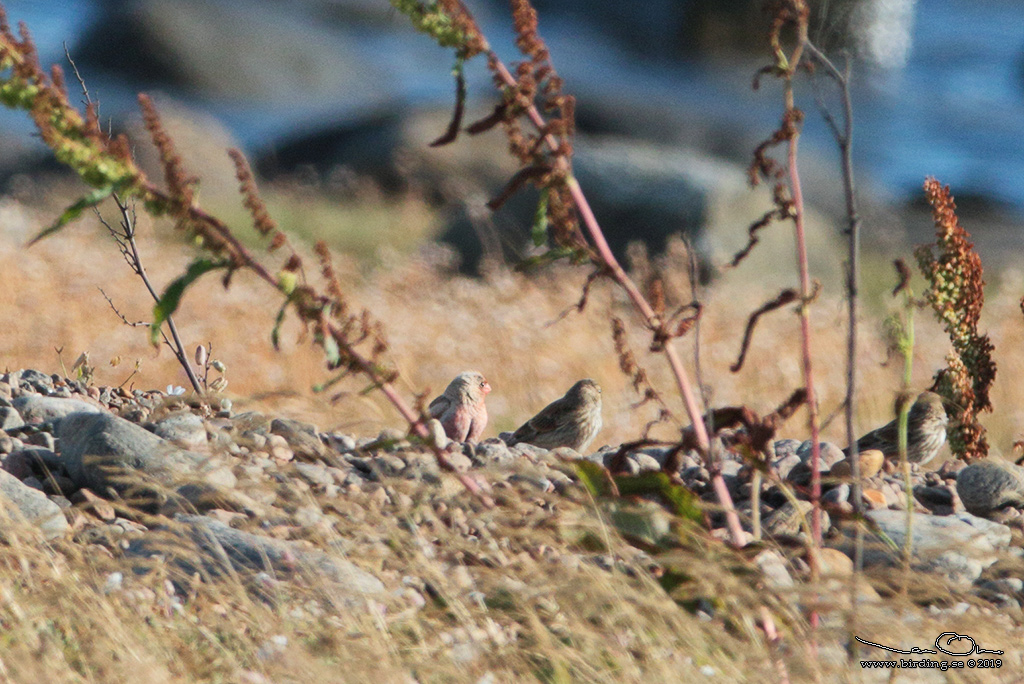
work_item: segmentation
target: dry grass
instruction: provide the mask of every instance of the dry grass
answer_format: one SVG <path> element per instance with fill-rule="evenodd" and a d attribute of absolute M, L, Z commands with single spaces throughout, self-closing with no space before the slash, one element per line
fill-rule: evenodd
<path fill-rule="evenodd" d="M 784 658 L 797 682 L 818 673 L 829 680 L 843 672 L 841 645 L 847 638 L 840 591 L 831 589 L 817 658 L 806 651 L 805 624 L 751 581 L 744 562 L 696 537 L 681 557 L 694 576 L 691 593 L 719 599 L 721 620 L 706 622 L 676 607 L 643 571 L 631 576 L 561 560 L 551 550 L 584 548 L 596 538 L 635 570 L 644 566 L 633 550 L 602 527 L 603 514 L 593 503 L 540 494 L 533 499 L 502 495 L 498 511 L 486 513 L 507 563 L 473 563 L 480 554 L 425 506 L 345 514 L 332 533 L 350 543 L 350 558 L 398 592 L 405 574 L 428 578 L 437 595 L 414 616 L 397 594 L 360 610 L 342 610 L 325 602 L 315 583 L 282 588 L 277 601 L 256 600 L 231 583 L 202 585 L 184 612 L 170 607 L 160 572 L 129 580 L 132 591 L 114 598 L 101 592 L 106 573 L 123 566 L 94 547 L 63 544 L 53 549 L 22 540 L 0 547 L 0 620 L 4 626 L 1 676 L 13 681 L 129 681 L 145 670 L 147 681 L 258 682 L 255 672 L 273 681 L 475 681 L 489 671 L 500 681 L 664 681 L 699 678 L 701 666 L 712 666 L 719 681 L 763 681 L 774 665 L 752 618 L 760 602 L 771 601 L 789 647 Z M 514 427 L 581 377 L 592 377 L 603 385 L 605 426 L 598 442 L 616 443 L 637 437 L 654 408 L 630 409 L 638 398 L 617 367 L 608 320 L 611 313 L 627 320 L 635 352 L 680 415 L 662 359 L 647 353 L 628 306 L 606 282 L 596 286 L 585 312 L 558 316 L 576 302 L 587 272 L 562 266 L 529 276 L 496 269 L 478 281 L 454 276 L 445 268 L 449 256 L 432 248 L 411 259 L 381 246 L 371 272 L 352 261 L 339 265 L 353 301 L 370 308 L 388 327 L 392 358 L 403 374 L 403 391 L 440 390 L 454 374 L 470 367 L 483 371 L 491 381 L 489 436 Z M 68 363 L 86 349 L 97 367 L 96 384 L 118 385 L 139 358 L 142 370 L 131 382 L 141 388 L 187 384 L 169 353 L 148 348 L 144 332 L 121 325 L 96 288 L 102 286 L 130 319 L 146 320 L 151 305 L 94 218 L 27 251 L 21 245 L 67 203 L 67 189 L 58 185 L 0 201 L 0 270 L 6 282 L 0 294 L 0 366 L 60 372 L 55 346 Z M 193 344 L 213 341 L 214 356 L 224 361 L 236 410 L 267 409 L 362 435 L 402 423 L 382 401 L 351 382 L 334 406 L 309 388 L 325 378 L 320 355 L 294 327 L 286 327 L 282 352 L 272 351 L 269 336 L 276 305 L 259 283 L 240 276 L 226 293 L 214 278 L 192 289 L 177 319 L 184 339 Z M 716 405 L 743 403 L 765 412 L 790 393 L 800 376 L 796 317 L 784 311 L 762 321 L 744 370 L 730 374 L 747 314 L 775 293 L 752 268 L 725 273 L 703 296 L 707 307 L 701 334 L 703 377 Z M 992 337 L 1000 370 L 993 394 L 996 414 L 984 417 L 995 451 L 1009 452 L 1024 410 L 1019 344 L 1024 322 L 1017 305 L 1024 273 L 1006 271 L 990 276 L 989 300 L 981 325 Z M 881 304 L 865 313 L 858 424 L 865 430 L 889 420 L 900 364 L 885 365 Z M 845 383 L 843 303 L 834 290 L 825 293 L 814 306 L 815 363 L 824 416 L 839 404 Z M 948 617 L 930 616 L 911 601 L 897 598 L 861 608 L 862 626 L 880 639 L 905 637 L 905 625 L 892 619 L 893 610 L 928 635 L 951 629 Z M 141 219 L 140 245 L 154 281 L 165 284 L 190 260 L 192 251 Z M 1021 642 L 1020 617 L 958 616 L 956 628 L 998 648 Z M 948 344 L 937 325 L 920 314 L 914 378 L 923 387 L 940 364 Z M 663 262 L 670 302 L 689 299 L 683 250 L 677 243 Z M 444 552 L 439 558 L 410 543 L 410 520 Z M 263 661 L 255 653 L 275 634 L 289 638 L 282 655 Z M 460 643 L 483 652 L 471 665 L 459 664 Z M 784 429 L 784 436 L 806 437 L 800 413 Z M 946 586 L 931 586 L 916 597 L 954 598 Z M 842 443 L 841 419 L 827 427 L 823 437 Z M 467 581 L 486 601 L 467 601 Z M 466 504 L 465 494 L 453 487 L 450 496 Z M 873 580 L 885 595 L 888 578 Z M 681 342 L 691 359 L 692 337 Z"/>
<path fill-rule="evenodd" d="M 661 359 L 645 352 L 644 338 L 625 302 L 606 281 L 597 285 L 585 311 L 558 317 L 577 302 L 586 270 L 560 266 L 531 276 L 496 270 L 479 280 L 451 276 L 445 266 L 449 255 L 434 248 L 410 258 L 381 245 L 375 252 L 381 266 L 366 273 L 353 261 L 339 265 L 354 302 L 369 308 L 386 324 L 394 361 L 403 374 L 405 391 L 440 391 L 456 373 L 471 367 L 486 373 L 496 391 L 488 399 L 494 432 L 513 428 L 580 378 L 592 377 L 604 387 L 605 425 L 598 442 L 615 443 L 636 437 L 655 409 L 629 410 L 638 398 L 618 368 L 611 339 L 610 313 L 626 319 L 633 349 L 679 415 L 683 413 L 671 394 L 672 382 Z M 142 371 L 130 382 L 144 388 L 187 383 L 166 349 L 158 353 L 147 345 L 144 332 L 121 325 L 96 288 L 103 287 L 130 320 L 148 320 L 151 304 L 94 218 L 88 217 L 62 235 L 26 251 L 22 244 L 66 204 L 67 190 L 30 193 L 33 205 L 5 198 L 0 205 L 5 232 L 0 240 L 0 269 L 7 285 L 0 294 L 0 367 L 35 367 L 50 373 L 61 371 L 54 348 L 63 348 L 66 363 L 88 350 L 97 369 L 96 384 L 120 385 L 138 358 Z M 214 355 L 228 365 L 229 392 L 241 405 L 283 409 L 321 424 L 366 434 L 401 422 L 378 398 L 359 396 L 360 384 L 342 385 L 349 392 L 334 406 L 309 389 L 325 378 L 320 356 L 293 326 L 286 326 L 281 353 L 274 352 L 268 339 L 276 306 L 265 287 L 242 275 L 226 293 L 214 277 L 191 290 L 177 319 L 184 338 L 191 345 L 213 341 Z M 745 266 L 724 274 L 706 293 L 701 342 L 703 379 L 716 405 L 744 403 L 762 412 L 771 409 L 794 389 L 799 377 L 796 318 L 784 310 L 761 320 L 745 368 L 735 375 L 727 369 L 736 357 L 747 315 L 777 291 L 758 280 L 779 278 Z M 1018 306 L 1024 273 L 1009 270 L 989 275 L 988 299 L 981 325 L 993 338 L 999 370 L 993 393 L 994 415 L 983 417 L 996 452 L 1010 453 L 1024 410 L 1024 386 L 1014 380 L 1024 369 L 1017 343 L 1024 325 Z M 862 385 L 857 423 L 865 430 L 887 421 L 899 380 L 899 364 L 886 362 L 882 304 L 865 311 L 860 358 Z M 814 304 L 814 355 L 823 415 L 828 416 L 843 398 L 845 378 L 843 302 L 833 287 Z M 192 251 L 142 217 L 139 231 L 144 260 L 156 283 L 168 283 L 192 257 Z M 926 310 L 919 313 L 914 383 L 923 388 L 941 365 L 949 344 Z M 689 301 L 684 249 L 678 243 L 661 262 L 670 300 Z M 800 413 L 784 428 L 785 436 L 805 437 Z M 824 432 L 825 438 L 842 441 L 841 421 L 834 421 Z M 692 360 L 692 336 L 680 342 Z M 114 369 L 106 363 L 117 356 L 122 363 Z M 873 282 L 889 277 L 883 269 Z"/>

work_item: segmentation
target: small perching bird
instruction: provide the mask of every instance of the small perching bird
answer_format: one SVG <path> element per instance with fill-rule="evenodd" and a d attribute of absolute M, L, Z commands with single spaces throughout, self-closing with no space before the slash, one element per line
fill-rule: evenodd
<path fill-rule="evenodd" d="M 946 441 L 946 428 L 948 420 L 941 397 L 934 392 L 926 391 L 919 395 L 909 411 L 907 429 L 907 458 L 909 463 L 925 464 L 933 459 Z M 876 449 L 882 452 L 886 458 L 898 458 L 898 418 L 889 423 L 866 434 L 857 440 L 858 451 Z"/>
<path fill-rule="evenodd" d="M 601 389 L 597 383 L 590 379 L 585 379 L 578 382 L 563 396 L 547 406 L 513 433 L 506 441 L 510 447 L 518 443 L 527 443 L 541 448 L 552 449 L 559 447 L 569 447 L 583 454 L 602 428 L 601 407 Z"/>
<path fill-rule="evenodd" d="M 488 416 L 484 398 L 491 390 L 491 386 L 481 373 L 474 371 L 465 371 L 454 378 L 442 394 L 433 400 L 428 407 L 430 416 L 440 421 L 448 438 L 460 442 L 475 442 L 479 440 L 488 421 Z"/>

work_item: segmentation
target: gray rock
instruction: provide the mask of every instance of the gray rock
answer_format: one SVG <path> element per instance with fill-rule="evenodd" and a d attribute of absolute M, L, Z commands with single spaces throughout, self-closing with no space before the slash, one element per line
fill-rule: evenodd
<path fill-rule="evenodd" d="M 53 388 L 53 378 L 49 375 L 33 369 L 21 370 L 20 383 L 31 385 L 43 391 Z"/>
<path fill-rule="evenodd" d="M 411 446 L 409 441 L 406 438 L 406 434 L 394 428 L 385 428 L 379 434 L 377 438 L 360 444 L 360 448 L 369 451 L 387 451 L 392 452 L 406 449 Z"/>
<path fill-rule="evenodd" d="M 509 448 L 514 457 L 526 457 L 535 460 L 540 460 L 548 455 L 548 450 L 540 447 L 525 443 L 519 443 L 514 446 Z"/>
<path fill-rule="evenodd" d="M 26 485 L 7 472 L 0 471 L 0 495 L 5 513 L 17 519 L 23 519 L 39 528 L 46 539 L 52 539 L 63 534 L 69 526 L 61 508 L 43 493 Z M 0 525 L 5 525 L 4 521 L 0 521 Z"/>
<path fill-rule="evenodd" d="M 29 445 L 41 447 L 51 451 L 55 451 L 55 439 L 51 432 L 40 431 L 23 437 L 24 442 Z"/>
<path fill-rule="evenodd" d="M 554 490 L 554 484 L 548 478 L 536 473 L 517 473 L 510 476 L 508 481 L 514 483 L 525 483 L 543 492 Z"/>
<path fill-rule="evenodd" d="M 9 430 L 24 426 L 25 422 L 17 410 L 12 407 L 0 407 L 0 430 Z"/>
<path fill-rule="evenodd" d="M 794 439 L 782 439 L 774 442 L 775 460 L 780 460 L 796 454 L 801 445 L 801 441 Z"/>
<path fill-rule="evenodd" d="M 270 434 L 271 419 L 259 412 L 252 411 L 239 414 L 230 419 L 232 424 L 237 432 L 241 434 L 251 433 L 265 437 Z"/>
<path fill-rule="evenodd" d="M 304 479 L 312 485 L 323 487 L 334 484 L 334 478 L 324 465 L 317 464 L 299 463 L 295 463 L 293 466 L 296 472 Z"/>
<path fill-rule="evenodd" d="M 435 483 L 440 480 L 440 468 L 434 453 L 420 453 L 410 452 L 405 454 L 405 466 L 400 475 L 406 479 Z M 472 464 L 471 460 L 463 454 L 457 452 L 450 455 L 449 461 L 457 469 L 468 469 Z M 403 459 L 385 454 L 385 458 L 395 458 L 394 465 Z M 398 474 L 398 470 L 389 474 Z"/>
<path fill-rule="evenodd" d="M 957 492 L 967 511 L 976 515 L 984 516 L 996 510 L 1010 506 L 1017 507 L 1024 507 L 1024 469 L 1010 463 L 991 458 L 966 466 L 957 475 Z"/>
<path fill-rule="evenodd" d="M 373 466 L 386 476 L 397 476 L 408 466 L 407 462 L 400 456 L 386 453 L 377 456 L 371 462 Z"/>
<path fill-rule="evenodd" d="M 26 423 L 35 424 L 56 421 L 74 413 L 89 413 L 98 414 L 104 412 L 99 406 L 82 400 L 41 396 L 37 395 L 25 395 L 13 400 L 12 404 Z"/>
<path fill-rule="evenodd" d="M 1007 548 L 1011 540 L 1010 527 L 966 513 L 947 516 L 914 514 L 912 528 L 912 566 L 916 569 L 942 575 L 959 584 L 970 584 L 980 576 L 983 570 L 996 562 L 1000 550 Z M 906 512 L 882 509 L 870 511 L 865 515 L 896 545 L 894 550 L 877 538 L 871 543 L 871 533 L 865 536 L 864 565 L 898 565 L 901 561 L 902 550 L 906 537 Z M 852 538 L 853 530 L 852 525 L 844 525 L 842 541 L 836 547 L 851 557 L 853 552 Z"/>
<path fill-rule="evenodd" d="M 636 464 L 636 469 L 638 473 L 660 471 L 662 466 L 663 461 L 659 461 L 656 457 L 644 452 L 629 453 L 628 459 Z"/>
<path fill-rule="evenodd" d="M 467 472 L 473 465 L 473 460 L 462 451 L 457 451 L 446 454 L 447 461 L 456 472 Z M 429 458 L 436 464 L 436 459 L 432 454 Z M 415 465 L 411 461 L 410 466 Z"/>
<path fill-rule="evenodd" d="M 489 438 L 475 445 L 473 459 L 482 466 L 493 465 L 508 465 L 514 461 L 515 457 L 505 442 L 498 438 Z"/>
<path fill-rule="evenodd" d="M 710 473 L 707 468 L 702 465 L 698 465 L 688 468 L 682 472 L 681 476 L 686 483 L 697 482 L 706 483 L 710 481 L 711 477 Z"/>
<path fill-rule="evenodd" d="M 56 453 L 47 449 L 36 447 L 15 450 L 3 459 L 3 469 L 20 479 L 24 479 L 35 472 L 42 473 L 48 469 L 53 470 L 58 470 L 62 468 L 62 463 Z"/>
<path fill-rule="evenodd" d="M 542 461 L 549 464 L 554 464 L 562 462 L 572 462 L 580 460 L 584 458 L 583 454 L 573 448 L 566 446 L 562 446 L 551 449 L 543 454 L 538 455 L 538 460 Z"/>
<path fill-rule="evenodd" d="M 777 589 L 788 589 L 794 587 L 795 583 L 787 568 L 785 560 L 780 553 L 772 549 L 766 549 L 757 555 L 754 559 L 754 563 L 760 568 L 766 579 L 769 585 Z"/>
<path fill-rule="evenodd" d="M 549 469 L 545 476 L 553 483 L 556 492 L 563 493 L 574 484 L 574 480 L 568 475 L 558 470 L 553 469 Z"/>
<path fill-rule="evenodd" d="M 305 12 L 290 12 L 275 3 L 242 4 L 201 0 L 142 0 L 133 2 L 129 11 L 114 12 L 92 25 L 78 49 L 84 62 L 104 68 L 117 63 L 118 55 L 111 41 L 120 40 L 139 45 L 133 57 L 142 69 L 160 64 L 174 64 L 174 82 L 187 91 L 212 100 L 259 102 L 282 107 L 294 102 L 298 112 L 307 112 L 311 102 L 343 102 L 350 108 L 356 96 L 363 107 L 378 106 L 394 88 L 383 69 L 342 34 L 309 19 Z"/>
<path fill-rule="evenodd" d="M 794 467 L 802 462 L 799 456 L 798 457 L 795 452 L 789 454 L 782 458 L 777 459 L 772 465 L 777 469 L 780 478 L 787 479 Z"/>
<path fill-rule="evenodd" d="M 1024 591 L 1024 580 L 1016 577 L 999 578 L 1001 579 L 978 581 L 977 586 L 981 589 L 998 594 L 1007 594 L 1013 596 L 1021 596 Z"/>
<path fill-rule="evenodd" d="M 447 436 L 443 426 L 439 420 L 435 419 L 431 419 L 425 424 L 430 435 L 429 441 L 439 449 L 445 449 L 451 440 Z"/>
<path fill-rule="evenodd" d="M 951 489 L 945 486 L 916 486 L 913 491 L 916 499 L 926 506 L 933 508 L 937 506 L 953 506 L 953 493 Z"/>
<path fill-rule="evenodd" d="M 671 453 L 675 449 L 672 447 L 667 447 L 650 446 L 640 449 L 637 453 L 652 458 L 657 462 L 659 470 L 663 466 Z"/>
<path fill-rule="evenodd" d="M 850 485 L 843 483 L 826 491 L 822 496 L 822 502 L 824 503 L 836 505 L 848 501 L 850 493 Z"/>
<path fill-rule="evenodd" d="M 123 495 L 130 490 L 146 499 L 156 494 L 162 499 L 163 495 L 147 485 L 175 486 L 187 479 L 201 480 L 204 475 L 213 474 L 219 479 L 218 464 L 198 454 L 180 449 L 141 427 L 119 417 L 100 413 L 79 413 L 69 415 L 61 420 L 57 428 L 61 451 L 60 455 L 65 468 L 77 486 L 86 487 L 99 494 L 106 493 L 109 486 Z"/>
<path fill-rule="evenodd" d="M 805 487 L 811 485 L 811 468 L 812 446 L 810 441 L 804 441 L 795 454 L 800 458 L 800 463 L 795 464 L 787 474 L 786 480 L 795 485 Z M 819 471 L 825 475 L 834 464 L 842 460 L 844 456 L 841 450 L 836 446 L 828 442 L 820 442 L 819 447 L 820 458 L 819 465 Z"/>
<path fill-rule="evenodd" d="M 219 575 L 233 571 L 270 572 L 292 575 L 306 573 L 313 582 L 321 583 L 328 579 L 345 592 L 354 595 L 374 595 L 384 592 L 384 585 L 376 578 L 345 559 L 319 551 L 309 550 L 294 542 L 273 539 L 235 529 L 210 517 L 178 515 L 174 521 L 180 525 L 168 526 L 167 531 L 190 538 L 200 553 L 198 564 L 208 573 Z M 129 553 L 147 556 L 163 552 L 159 538 L 153 539 L 142 538 L 133 542 L 128 549 Z M 189 573 L 197 570 L 196 559 L 182 556 L 174 560 Z"/>
<path fill-rule="evenodd" d="M 616 464 L 617 449 L 600 451 L 586 456 L 585 460 L 591 461 L 611 470 L 614 465 L 616 469 L 616 474 L 634 475 L 639 474 L 640 470 L 639 463 L 629 455 L 622 459 Z"/>
<path fill-rule="evenodd" d="M 294 452 L 296 456 L 307 460 L 324 459 L 330 459 L 332 455 L 327 447 L 319 438 L 319 432 L 316 426 L 296 420 L 278 418 L 271 420 L 270 433 L 283 437 Z"/>
<path fill-rule="evenodd" d="M 802 526 L 805 519 L 809 530 L 813 505 L 808 501 L 798 500 L 795 506 L 792 501 L 788 501 L 782 506 L 774 511 L 764 522 L 764 531 L 769 535 L 775 537 L 798 537 L 803 538 L 807 536 Z M 830 520 L 827 512 L 821 510 L 821 527 L 823 535 L 829 528 Z"/>
<path fill-rule="evenodd" d="M 845 456 L 840 448 L 834 444 L 829 442 L 819 442 L 819 454 L 823 470 L 829 470 L 832 466 L 845 458 Z M 812 455 L 812 442 L 806 441 L 801 444 L 796 453 L 805 462 L 810 462 Z"/>
<path fill-rule="evenodd" d="M 197 449 L 205 447 L 208 442 L 207 431 L 203 420 L 200 416 L 188 411 L 179 411 L 157 422 L 153 430 L 155 434 L 183 448 L 190 449 Z"/>
<path fill-rule="evenodd" d="M 356 447 L 356 441 L 352 436 L 339 433 L 331 433 L 330 438 L 330 445 L 342 454 L 353 451 Z"/>
<path fill-rule="evenodd" d="M 743 464 L 738 461 L 732 460 L 722 460 L 720 466 L 720 470 L 723 476 L 734 478 L 738 476 L 743 466 Z"/>

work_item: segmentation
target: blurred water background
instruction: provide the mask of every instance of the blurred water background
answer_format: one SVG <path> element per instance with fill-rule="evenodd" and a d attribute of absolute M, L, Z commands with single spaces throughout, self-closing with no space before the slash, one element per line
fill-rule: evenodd
<path fill-rule="evenodd" d="M 134 95 L 139 90 L 155 91 L 186 109 L 215 117 L 267 175 L 311 168 L 325 174 L 337 166 L 373 175 L 387 187 L 391 152 L 401 140 L 404 123 L 419 110 L 448 111 L 453 91 L 450 54 L 411 30 L 406 19 L 382 0 L 138 0 L 9 0 L 4 3 L 12 23 L 23 19 L 30 25 L 44 63 L 62 61 L 65 42 L 107 120 L 117 129 L 136 114 Z M 1024 206 L 1024 6 L 1018 0 L 847 0 L 826 18 L 815 21 L 813 34 L 841 65 L 845 48 L 854 55 L 855 159 L 868 203 L 898 209 L 919 206 L 923 178 L 930 174 L 951 185 L 961 204 L 982 214 L 998 233 L 999 251 L 1024 245 L 1018 229 Z M 751 76 L 765 62 L 764 21 L 753 1 L 652 0 L 645 3 L 545 0 L 536 2 L 555 65 L 579 101 L 577 110 L 582 133 L 655 146 L 669 170 L 677 160 L 698 177 L 719 162 L 741 170 L 754 144 L 777 126 L 781 101 L 772 85 L 753 92 Z M 804 144 L 811 198 L 833 214 L 841 210 L 835 148 L 806 84 L 800 95 L 808 114 Z M 0 181 L 30 168 L 46 155 L 30 138 L 31 123 L 23 113 L 0 112 Z M 506 2 L 467 1 L 502 58 L 516 60 Z M 495 97 L 481 60 L 468 69 L 474 113 L 484 114 Z M 589 159 L 621 160 L 623 151 L 592 144 Z M 838 108 L 830 83 L 821 80 L 827 103 Z M 701 221 L 683 212 L 667 221 Z M 666 192 L 686 195 L 686 189 L 670 186 Z M 677 149 L 685 156 L 663 155 Z"/>

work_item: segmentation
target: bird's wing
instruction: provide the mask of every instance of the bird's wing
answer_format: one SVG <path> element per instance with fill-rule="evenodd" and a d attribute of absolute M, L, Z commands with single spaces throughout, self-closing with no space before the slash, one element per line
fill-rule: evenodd
<path fill-rule="evenodd" d="M 448 409 L 451 403 L 450 399 L 444 395 L 440 395 L 431 402 L 428 407 L 428 411 L 431 417 L 436 418 L 440 418 Z"/>
<path fill-rule="evenodd" d="M 897 423 L 894 421 L 863 435 L 858 441 L 858 451 L 862 451 L 870 449 L 878 449 L 884 452 L 891 450 L 892 446 L 896 444 L 897 440 Z"/>
<path fill-rule="evenodd" d="M 528 440 L 542 434 L 549 432 L 558 426 L 558 417 L 564 413 L 563 405 L 564 401 L 560 399 L 553 402 L 540 411 L 538 414 L 529 420 L 515 432 L 513 436 L 517 440 Z"/>

